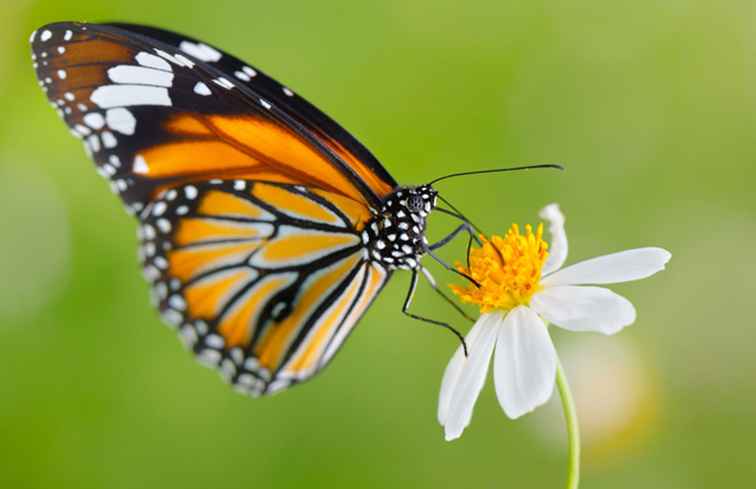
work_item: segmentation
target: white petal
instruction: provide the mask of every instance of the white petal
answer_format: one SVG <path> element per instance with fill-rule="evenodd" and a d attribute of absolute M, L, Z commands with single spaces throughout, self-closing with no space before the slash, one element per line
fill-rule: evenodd
<path fill-rule="evenodd" d="M 600 332 L 608 335 L 613 334 L 635 321 L 636 315 L 634 306 L 625 298 L 605 288 L 585 286 L 559 286 L 546 288 L 534 295 L 531 299 L 530 306 L 541 316 L 546 320 L 565 329 L 573 331 L 585 331 Z"/>
<path fill-rule="evenodd" d="M 546 326 L 533 310 L 520 305 L 508 314 L 503 325 L 499 330 L 494 358 L 494 381 L 498 400 L 507 416 L 513 419 L 517 418 L 543 404 L 551 397 L 554 388 L 557 356 Z"/>
<path fill-rule="evenodd" d="M 553 286 L 560 285 L 607 284 L 631 281 L 648 277 L 664 269 L 666 263 L 671 259 L 671 254 L 666 250 L 656 247 L 647 247 L 628 250 L 598 257 L 580 262 L 558 271 L 542 280 L 543 285 Z"/>
<path fill-rule="evenodd" d="M 568 251 L 568 243 L 565 228 L 565 218 L 556 202 L 543 207 L 538 216 L 548 221 L 549 225 L 548 229 L 551 236 L 551 240 L 549 248 L 549 255 L 542 269 L 542 275 L 544 276 L 557 270 L 562 267 L 567 257 Z"/>
<path fill-rule="evenodd" d="M 439 402 L 437 416 L 439 423 L 443 426 L 448 418 L 449 408 L 453 394 L 457 386 L 459 377 L 465 364 L 466 364 L 463 346 L 461 344 L 456 350 L 448 364 L 443 374 L 439 397 Z M 482 323 L 488 320 L 488 315 L 481 315 L 464 339 L 468 347 L 472 343 L 474 343 L 482 328 Z"/>
<path fill-rule="evenodd" d="M 469 333 L 467 342 L 469 353 L 467 358 L 458 350 L 447 368 L 443 381 L 439 405 L 439 420 L 444 425 L 446 441 L 450 441 L 459 437 L 471 419 L 474 405 L 484 384 L 498 329 L 502 322 L 502 317 L 500 313 L 483 314 Z M 457 358 L 461 354 L 461 363 Z"/>

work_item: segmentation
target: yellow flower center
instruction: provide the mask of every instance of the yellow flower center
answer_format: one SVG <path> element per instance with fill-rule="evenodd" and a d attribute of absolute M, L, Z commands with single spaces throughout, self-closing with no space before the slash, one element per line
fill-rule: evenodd
<path fill-rule="evenodd" d="M 525 233 L 521 235 L 518 224 L 513 224 L 504 237 L 493 235 L 489 240 L 481 234 L 482 247 L 472 249 L 469 257 L 470 269 L 457 262 L 456 268 L 461 272 L 471 276 L 481 287 L 470 284 L 463 286 L 451 285 L 453 292 L 459 296 L 463 302 L 478 304 L 482 313 L 498 309 L 510 310 L 519 305 L 527 304 L 534 293 L 540 289 L 541 269 L 548 255 L 548 245 L 543 239 L 543 225 L 539 224 L 535 233 L 530 225 L 525 225 Z"/>

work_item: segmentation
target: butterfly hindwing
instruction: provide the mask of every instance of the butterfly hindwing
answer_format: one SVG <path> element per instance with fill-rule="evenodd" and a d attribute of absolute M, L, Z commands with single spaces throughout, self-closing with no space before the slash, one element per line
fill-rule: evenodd
<path fill-rule="evenodd" d="M 372 208 L 397 185 L 374 158 L 343 129 L 301 98 L 283 90 L 280 84 L 240 61 L 205 44 L 171 33 L 137 26 L 88 24 L 67 22 L 44 26 L 32 35 L 33 58 L 40 85 L 76 137 L 82 139 L 102 175 L 109 179 L 112 187 L 133 213 L 140 211 L 161 192 L 183 182 L 225 178 L 252 179 L 306 185 L 335 193 Z"/>
<path fill-rule="evenodd" d="M 204 363 L 219 367 L 224 376 L 240 390 L 252 394 L 268 393 L 309 378 L 327 363 L 387 280 L 390 272 L 368 261 L 356 224 L 364 220 L 359 207 L 338 207 L 335 203 L 348 201 L 341 196 L 299 186 L 237 179 L 189 183 L 167 190 L 144 211 L 140 232 L 142 257 L 145 275 L 152 285 L 153 293 L 165 320 L 178 328 L 181 337 Z"/>

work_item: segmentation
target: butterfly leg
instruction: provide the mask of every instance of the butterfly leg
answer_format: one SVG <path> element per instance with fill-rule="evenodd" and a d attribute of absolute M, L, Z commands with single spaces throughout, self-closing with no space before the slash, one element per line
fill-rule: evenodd
<path fill-rule="evenodd" d="M 426 280 L 430 285 L 433 290 L 439 295 L 458 312 L 458 313 L 471 322 L 475 322 L 475 319 L 469 315 L 452 299 L 448 296 L 439 288 L 435 279 L 431 274 L 429 270 L 423 267 L 422 272 Z"/>
<path fill-rule="evenodd" d="M 446 236 L 440 240 L 428 246 L 428 249 L 435 250 L 444 246 L 454 239 L 459 233 L 464 231 L 467 232 L 471 241 L 475 239 L 480 246 L 480 241 L 475 234 L 473 229 L 469 223 L 464 222 L 458 226 L 450 233 Z"/>
<path fill-rule="evenodd" d="M 450 325 L 446 323 L 414 314 L 409 311 L 416 289 L 418 281 L 418 274 L 417 270 L 413 270 L 412 273 L 410 286 L 402 308 L 402 312 L 409 317 L 416 320 L 442 327 L 454 333 L 462 344 L 465 356 L 469 355 L 466 344 L 464 338 L 460 332 Z"/>
<path fill-rule="evenodd" d="M 480 283 L 473 278 L 469 275 L 456 269 L 456 268 L 451 265 L 447 263 L 433 252 L 429 247 L 426 247 L 425 252 L 446 269 L 463 277 L 472 283 L 477 287 L 480 287 Z"/>
<path fill-rule="evenodd" d="M 460 232 L 465 231 L 468 233 L 468 238 L 466 256 L 467 269 L 470 270 L 470 253 L 473 240 L 480 246 L 482 245 L 479 237 L 475 233 L 475 228 L 466 220 L 445 237 L 440 240 L 439 241 L 428 246 L 432 250 L 433 250 L 443 247 L 456 237 Z M 459 218 L 458 215 L 439 208 L 439 209 L 444 211 L 450 215 Z"/>

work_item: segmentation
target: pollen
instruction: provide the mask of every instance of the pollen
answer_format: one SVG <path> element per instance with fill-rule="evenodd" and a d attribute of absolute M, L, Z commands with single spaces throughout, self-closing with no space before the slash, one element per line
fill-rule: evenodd
<path fill-rule="evenodd" d="M 498 310 L 510 310 L 519 305 L 527 305 L 530 299 L 540 288 L 541 269 L 548 255 L 548 245 L 543 239 L 543 225 L 539 224 L 534 233 L 531 225 L 525 225 L 525 232 L 521 234 L 519 226 L 514 223 L 504 236 L 492 235 L 490 239 L 481 235 L 482 246 L 471 249 L 469 257 L 469 268 L 457 263 L 457 270 L 471 277 L 478 283 L 479 287 L 471 283 L 465 286 L 451 285 L 451 289 L 464 302 L 478 305 L 482 313 Z"/>

